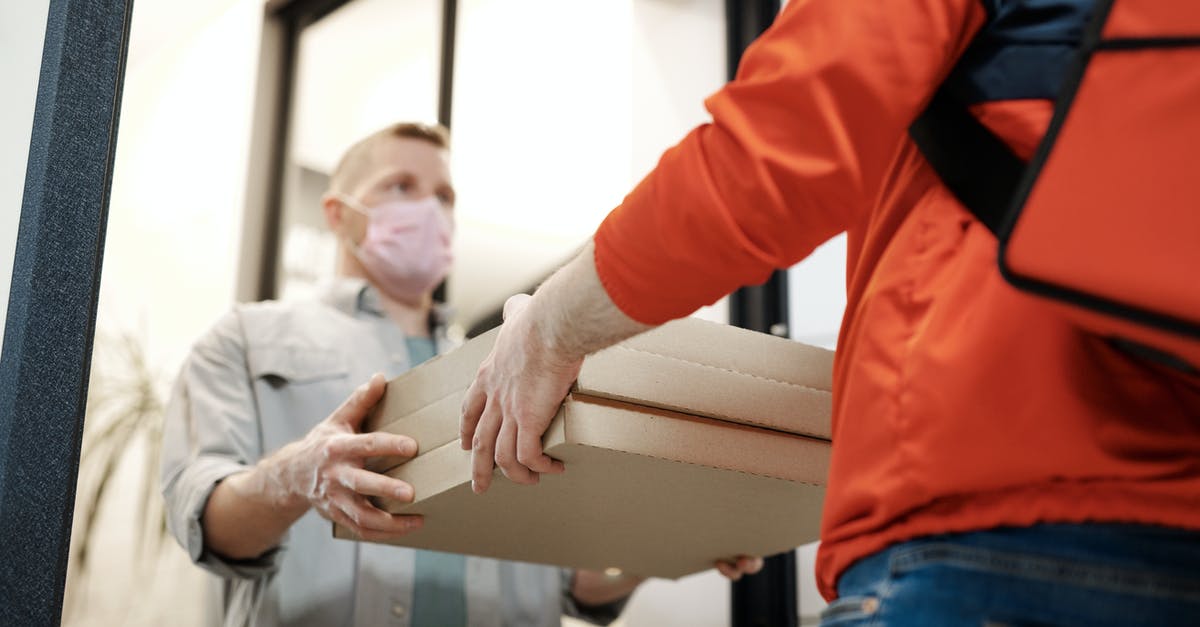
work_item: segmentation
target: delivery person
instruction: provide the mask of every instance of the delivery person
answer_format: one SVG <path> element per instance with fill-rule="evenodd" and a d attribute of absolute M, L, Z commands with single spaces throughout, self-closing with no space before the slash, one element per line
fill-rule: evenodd
<path fill-rule="evenodd" d="M 1052 307 L 1007 285 L 996 269 L 996 238 L 955 200 L 909 138 L 908 129 L 949 75 L 977 118 L 1028 159 L 1051 118 L 1051 99 L 1093 8 L 1091 0 L 792 0 L 744 57 L 737 78 L 706 101 L 713 120 L 687 135 L 604 221 L 588 248 L 529 297 L 511 298 L 500 337 L 463 404 L 462 445 L 473 450 L 475 490 L 486 491 L 494 463 L 515 482 L 563 469 L 541 451 L 540 437 L 588 353 L 687 313 L 795 263 L 840 231 L 848 232 L 847 303 L 835 364 L 833 450 L 817 570 L 829 625 L 1195 625 L 1200 623 L 1200 381 L 1130 356 L 1063 319 Z"/>
<path fill-rule="evenodd" d="M 485 626 L 559 625 L 564 613 L 601 624 L 613 620 L 640 579 L 333 539 L 330 521 L 338 522 L 368 540 L 392 539 L 422 526 L 422 517 L 389 514 L 372 506 L 367 496 L 413 499 L 410 485 L 363 469 L 365 458 L 377 455 L 414 456 L 417 443 L 403 435 L 358 433 L 365 415 L 384 392 L 384 373 L 393 377 L 441 351 L 447 345 L 431 293 L 450 268 L 454 197 L 445 128 L 399 123 L 367 137 L 350 148 L 335 169 L 323 205 L 327 223 L 340 242 L 338 277 L 317 302 L 240 304 L 197 343 L 183 366 L 168 407 L 164 437 L 162 481 L 170 529 L 194 562 L 221 578 L 216 590 L 221 625 L 308 626 L 352 625 Z M 747 558 L 720 567 L 730 578 L 761 567 L 761 560 Z M 371 380 L 355 390 L 353 381 Z"/>

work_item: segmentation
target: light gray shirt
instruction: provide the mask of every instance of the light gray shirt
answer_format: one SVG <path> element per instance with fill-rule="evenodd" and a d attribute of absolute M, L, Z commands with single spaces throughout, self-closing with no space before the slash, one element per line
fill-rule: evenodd
<path fill-rule="evenodd" d="M 222 478 L 247 469 L 266 454 L 303 437 L 377 370 L 393 378 L 411 367 L 404 334 L 379 308 L 375 291 L 360 280 L 339 280 L 317 302 L 240 304 L 197 343 L 183 365 L 167 409 L 162 455 L 162 482 L 170 530 L 195 563 L 215 574 L 212 624 L 305 627 L 351 625 L 358 627 L 409 627 L 413 600 L 415 550 L 333 539 L 329 522 L 311 511 L 294 524 L 278 547 L 253 560 L 235 561 L 222 558 L 204 547 L 201 516 L 212 489 Z M 464 575 L 467 624 L 472 627 L 557 626 L 563 613 L 601 624 L 614 620 L 623 602 L 590 609 L 577 605 L 570 594 L 571 570 L 467 556 Z M 439 352 L 447 348 L 439 332 Z"/>

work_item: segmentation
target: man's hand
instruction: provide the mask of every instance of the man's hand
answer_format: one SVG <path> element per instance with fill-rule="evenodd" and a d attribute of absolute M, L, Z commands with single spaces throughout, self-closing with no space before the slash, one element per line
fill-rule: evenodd
<path fill-rule="evenodd" d="M 413 489 L 408 484 L 364 469 L 365 459 L 376 456 L 394 456 L 409 458 L 417 454 L 417 442 L 405 436 L 382 433 L 362 434 L 358 432 L 367 413 L 381 398 L 386 382 L 378 373 L 366 384 L 358 388 L 344 403 L 300 440 L 287 445 L 259 462 L 253 469 L 227 477 L 215 487 L 206 504 L 203 518 L 204 546 L 220 555 L 233 559 L 252 559 L 278 545 L 285 531 L 311 507 L 328 519 L 342 525 L 364 540 L 383 540 L 410 532 L 422 526 L 422 517 L 389 514 L 371 504 L 367 497 L 376 496 L 405 502 L 413 499 Z"/>
<path fill-rule="evenodd" d="M 504 323 L 492 351 L 482 364 L 464 400 L 460 429 L 462 449 L 472 451 L 472 483 L 474 491 L 481 494 L 490 486 L 494 461 L 508 478 L 515 482 L 528 485 L 538 483 L 540 473 L 563 472 L 563 464 L 542 452 L 542 436 L 578 374 L 582 364 L 582 358 L 565 358 L 555 353 L 549 342 L 536 331 L 526 310 L 530 297 L 518 294 L 508 299 L 504 307 Z"/>
<path fill-rule="evenodd" d="M 720 573 L 731 581 L 738 581 L 745 575 L 751 575 L 760 572 L 764 564 L 763 558 L 759 557 L 740 556 L 735 559 L 730 561 L 720 561 L 716 562 L 715 567 Z"/>
<path fill-rule="evenodd" d="M 562 472 L 562 464 L 544 455 L 541 439 L 580 370 L 584 356 L 653 327 L 630 319 L 611 300 L 596 274 L 593 245 L 589 242 L 580 254 L 543 284 L 532 298 L 518 294 L 505 304 L 505 321 L 492 352 L 483 363 L 463 402 L 460 432 L 462 449 L 472 451 L 473 488 L 478 494 L 486 491 L 491 482 L 494 462 L 511 481 L 524 484 L 536 484 L 540 472 Z"/>
<path fill-rule="evenodd" d="M 366 459 L 378 456 L 396 456 L 408 459 L 417 454 L 417 443 L 407 436 L 385 433 L 360 434 L 359 430 L 367 413 L 380 399 L 386 386 L 385 378 L 377 373 L 368 383 L 360 387 L 331 415 L 312 429 L 303 439 L 287 446 L 266 460 L 268 475 L 276 489 L 276 497 L 283 506 L 302 503 L 315 509 L 322 516 L 343 526 L 364 540 L 379 540 L 404 534 L 418 528 L 423 520 L 420 516 L 390 514 L 375 507 L 367 497 L 380 497 L 409 503 L 414 497 L 413 488 L 407 483 L 364 469 Z"/>
<path fill-rule="evenodd" d="M 571 594 L 578 603 L 594 606 L 615 602 L 633 593 L 647 578 L 628 575 L 617 572 L 610 574 L 605 572 L 580 569 L 576 571 L 571 588 Z M 738 581 L 744 576 L 758 573 L 763 567 L 762 557 L 739 556 L 732 561 L 718 561 L 714 565 L 719 572 L 731 581 Z"/>

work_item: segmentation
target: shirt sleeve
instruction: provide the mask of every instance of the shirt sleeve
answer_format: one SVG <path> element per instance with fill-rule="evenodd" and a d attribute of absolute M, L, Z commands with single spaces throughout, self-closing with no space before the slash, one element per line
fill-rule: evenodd
<path fill-rule="evenodd" d="M 227 560 L 213 553 L 204 546 L 202 515 L 208 499 L 216 485 L 226 477 L 250 468 L 260 456 L 259 426 L 250 377 L 246 365 L 244 338 L 237 313 L 231 312 L 194 346 L 183 366 L 167 406 L 164 422 L 161 475 L 169 530 L 195 563 L 219 576 L 232 579 L 255 579 L 274 571 L 278 567 L 279 547 L 251 560 Z"/>
<path fill-rule="evenodd" d="M 577 601 L 572 593 L 575 571 L 571 569 L 560 569 L 560 581 L 561 587 L 562 609 L 564 615 L 582 620 L 597 625 L 608 625 L 617 619 L 627 603 L 629 596 L 601 605 L 585 605 Z"/>
<path fill-rule="evenodd" d="M 742 286 L 764 282 L 772 270 L 790 267 L 826 240 L 866 218 L 875 203 L 910 126 L 986 17 L 983 0 L 791 0 L 772 25 L 743 55 L 737 77 L 705 102 L 713 121 L 695 129 L 663 156 L 656 167 L 605 220 L 595 235 L 595 261 L 602 284 L 618 307 L 635 320 L 655 324 L 682 316 Z"/>

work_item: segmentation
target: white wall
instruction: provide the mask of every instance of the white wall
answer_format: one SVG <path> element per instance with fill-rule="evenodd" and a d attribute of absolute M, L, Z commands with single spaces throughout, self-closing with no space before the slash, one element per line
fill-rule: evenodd
<path fill-rule="evenodd" d="M 20 2 L 0 2 L 0 81 L 5 97 L 0 99 L 0 307 L 0 347 L 2 347 L 16 243 L 16 234 L 19 222 L 43 44 L 50 0 L 25 0 Z"/>

